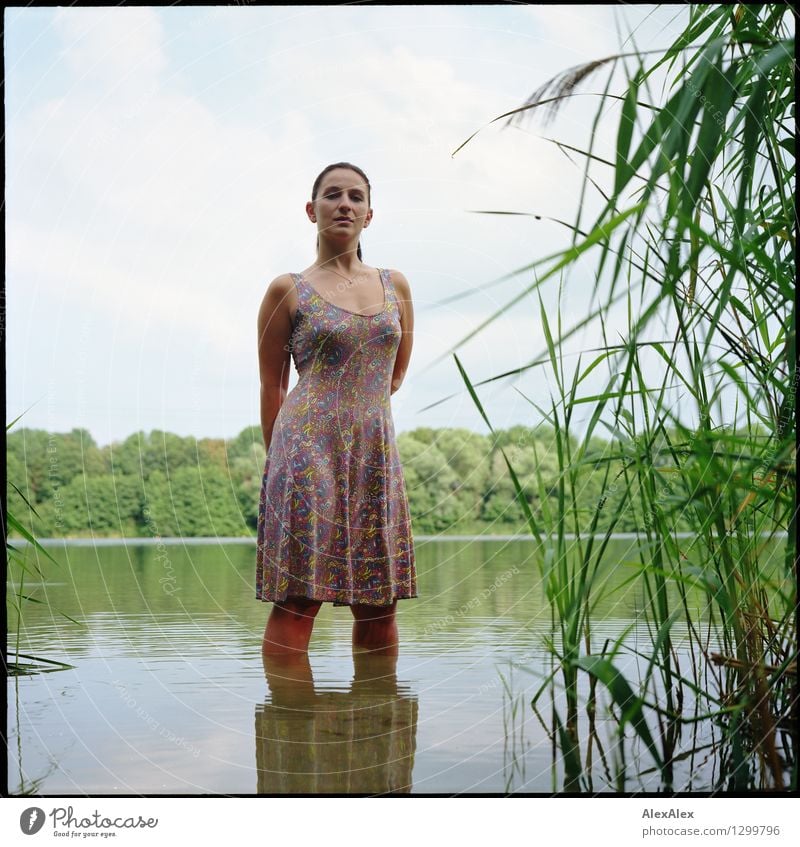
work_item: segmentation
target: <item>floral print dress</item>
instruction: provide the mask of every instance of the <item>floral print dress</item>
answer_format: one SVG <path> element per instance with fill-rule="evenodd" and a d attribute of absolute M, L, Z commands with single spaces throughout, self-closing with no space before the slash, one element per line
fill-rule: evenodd
<path fill-rule="evenodd" d="M 300 379 L 284 400 L 276 418 L 264 468 L 259 507 L 256 564 L 256 598 L 273 602 L 296 596 L 341 605 L 363 604 L 387 606 L 397 599 L 417 597 L 414 547 L 405 483 L 397 449 L 390 400 L 390 388 L 396 354 L 401 338 L 399 308 L 389 270 L 378 269 L 384 292 L 384 308 L 373 316 L 348 311 L 321 297 L 302 274 L 292 274 L 299 298 L 289 348 Z"/>

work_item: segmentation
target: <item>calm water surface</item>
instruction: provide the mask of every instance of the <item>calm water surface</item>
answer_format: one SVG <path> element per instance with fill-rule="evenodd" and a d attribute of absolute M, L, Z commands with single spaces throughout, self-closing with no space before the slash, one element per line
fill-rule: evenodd
<path fill-rule="evenodd" d="M 398 601 L 400 655 L 394 660 L 353 653 L 351 610 L 325 603 L 317 617 L 307 658 L 264 663 L 260 650 L 270 604 L 254 599 L 255 547 L 251 544 L 220 544 L 52 546 L 47 549 L 63 566 L 39 559 L 47 580 L 30 588 L 45 604 L 27 604 L 19 651 L 71 663 L 75 668 L 9 680 L 9 790 L 44 794 L 369 793 L 549 792 L 561 786 L 560 764 L 554 773 L 551 739 L 529 705 L 550 664 L 542 642 L 551 624 L 530 541 L 441 539 L 416 541 L 419 598 Z M 636 616 L 642 604 L 641 589 L 620 587 L 641 557 L 633 539 L 616 540 L 602 576 L 606 595 L 597 608 L 593 639 L 599 646 L 631 627 L 625 642 L 645 650 L 651 641 Z M 80 628 L 52 610 L 62 611 L 86 625 Z M 620 666 L 635 675 L 629 658 Z M 680 648 L 681 629 L 673 631 Z"/>

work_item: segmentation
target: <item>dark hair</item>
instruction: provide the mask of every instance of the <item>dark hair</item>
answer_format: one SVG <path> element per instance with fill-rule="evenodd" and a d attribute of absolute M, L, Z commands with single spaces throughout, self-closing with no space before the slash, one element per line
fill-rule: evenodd
<path fill-rule="evenodd" d="M 371 202 L 371 187 L 368 179 L 365 173 L 360 168 L 353 164 L 346 162 L 338 162 L 325 167 L 317 177 L 313 185 L 311 197 L 312 203 L 316 198 L 324 176 L 330 171 L 337 168 L 345 168 L 353 170 L 363 178 L 367 188 L 367 199 L 368 207 Z M 357 250 L 358 259 L 362 261 L 362 253 L 359 239 Z M 317 235 L 317 250 L 319 247 L 319 238 Z"/>

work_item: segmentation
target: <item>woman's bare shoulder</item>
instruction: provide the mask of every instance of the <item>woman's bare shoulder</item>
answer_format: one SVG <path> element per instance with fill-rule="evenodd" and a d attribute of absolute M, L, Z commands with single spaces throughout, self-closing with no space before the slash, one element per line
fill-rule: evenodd
<path fill-rule="evenodd" d="M 296 300 L 294 279 L 292 273 L 283 273 L 273 278 L 267 287 L 263 297 L 258 321 L 266 321 L 279 310 L 292 322 L 297 304 Z"/>
<path fill-rule="evenodd" d="M 401 299 L 411 299 L 411 294 L 410 285 L 406 277 L 401 271 L 394 269 L 387 269 L 393 284 L 397 292 Z"/>
<path fill-rule="evenodd" d="M 268 291 L 272 291 L 279 294 L 284 294 L 294 288 L 294 281 L 293 274 L 289 272 L 277 275 L 268 285 Z"/>

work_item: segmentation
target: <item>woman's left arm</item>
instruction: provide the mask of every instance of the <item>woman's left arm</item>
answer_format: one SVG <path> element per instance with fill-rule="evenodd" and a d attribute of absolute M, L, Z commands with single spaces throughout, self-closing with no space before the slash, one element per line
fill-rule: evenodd
<path fill-rule="evenodd" d="M 396 392 L 401 386 L 407 370 L 410 359 L 413 343 L 413 306 L 409 282 L 400 271 L 391 270 L 390 273 L 400 312 L 400 319 L 402 334 L 401 340 L 397 351 L 391 383 L 391 393 Z"/>

